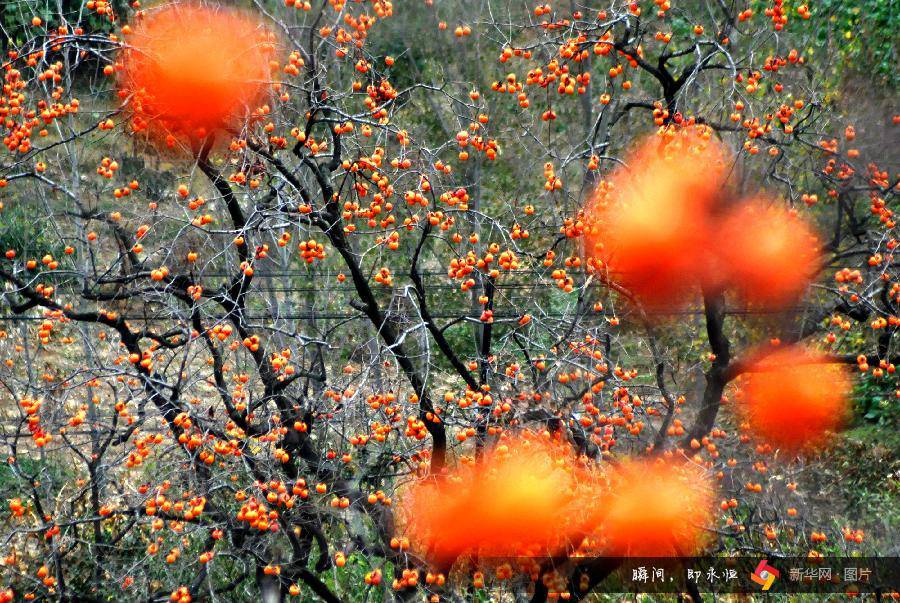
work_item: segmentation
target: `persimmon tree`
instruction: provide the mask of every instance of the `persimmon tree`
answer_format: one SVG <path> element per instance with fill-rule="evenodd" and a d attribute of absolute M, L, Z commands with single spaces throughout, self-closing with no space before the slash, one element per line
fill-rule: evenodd
<path fill-rule="evenodd" d="M 6 450 L 3 591 L 0 599 L 265 600 L 457 599 L 481 587 L 532 599 L 583 598 L 610 574 L 612 556 L 654 553 L 677 523 L 704 521 L 704 537 L 683 540 L 710 552 L 859 550 L 867 544 L 858 526 L 825 526 L 803 493 L 809 456 L 842 424 L 850 368 L 892 405 L 900 395 L 895 370 L 900 289 L 895 258 L 897 169 L 883 153 L 900 120 L 874 101 L 849 117 L 830 97 L 835 84 L 829 57 L 808 53 L 817 7 L 769 2 L 615 2 L 605 9 L 573 4 L 329 2 L 253 2 L 238 10 L 210 4 L 117 7 L 91 0 L 80 13 L 22 14 L 24 32 L 3 57 L 0 266 L 3 288 L 2 444 Z M 479 572 L 458 561 L 496 534 L 524 534 L 521 521 L 537 521 L 529 536 L 573 552 L 587 527 L 564 515 L 587 507 L 604 514 L 592 555 L 565 570 Z M 502 481 L 471 487 L 479 466 L 551 474 L 561 490 L 595 479 L 598 488 L 522 519 L 495 510 L 522 504 Z M 683 148 L 682 169 L 672 171 L 637 151 L 688 131 L 719 150 L 714 157 Z M 635 203 L 613 201 L 598 224 L 595 203 L 653 185 L 654 210 L 626 220 Z M 673 206 L 702 189 L 709 202 L 673 228 Z M 644 500 L 654 490 L 684 512 L 679 520 Z M 465 529 L 437 556 L 427 539 Z M 710 222 L 700 238 L 684 238 L 703 215 Z M 658 491 L 637 485 L 638 475 L 657 481 Z M 758 398 L 764 414 L 742 412 Z M 524 500 L 544 496 L 522 486 Z"/>

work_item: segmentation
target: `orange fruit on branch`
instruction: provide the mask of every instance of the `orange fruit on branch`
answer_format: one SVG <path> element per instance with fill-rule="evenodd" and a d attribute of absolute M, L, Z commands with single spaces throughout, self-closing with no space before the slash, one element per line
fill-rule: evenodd
<path fill-rule="evenodd" d="M 419 553 L 436 564 L 452 564 L 458 557 L 466 555 L 484 558 L 541 556 L 561 554 L 574 549 L 590 527 L 596 495 L 602 478 L 599 472 L 580 461 L 567 443 L 545 435 L 524 431 L 521 435 L 505 437 L 476 465 L 462 465 L 445 476 L 436 479 L 432 477 L 415 483 L 402 492 L 398 512 L 401 529 Z"/>
<path fill-rule="evenodd" d="M 762 197 L 757 197 L 741 204 L 726 215 L 717 230 L 715 253 L 720 262 L 718 276 L 726 281 L 746 300 L 752 304 L 772 308 L 782 307 L 796 302 L 804 293 L 821 267 L 820 242 L 813 226 L 802 218 Z"/>
<path fill-rule="evenodd" d="M 273 37 L 254 18 L 235 10 L 198 4 L 174 3 L 146 12 L 134 23 L 121 57 L 122 68 L 118 83 L 120 96 L 127 99 L 132 116 L 132 126 L 135 131 L 147 131 L 155 140 L 166 140 L 171 147 L 173 138 L 202 136 L 217 129 L 239 127 L 243 119 L 265 99 L 270 79 L 270 58 L 274 49 Z"/>
<path fill-rule="evenodd" d="M 830 432 L 835 432 L 843 425 L 849 414 L 849 398 L 852 388 L 849 374 L 846 367 L 829 361 L 827 357 L 816 352 L 793 346 L 769 354 L 753 363 L 748 373 L 742 377 L 743 386 L 740 395 L 743 402 L 739 407 L 739 413 L 756 437 L 776 447 L 796 452 L 822 445 Z"/>
<path fill-rule="evenodd" d="M 710 211 L 724 192 L 726 171 L 724 150 L 707 129 L 698 126 L 677 130 L 668 130 L 647 140 L 627 159 L 628 167 L 617 170 L 606 184 L 597 189 L 585 208 L 585 251 L 602 276 L 631 292 L 649 311 L 667 309 L 687 301 L 694 287 L 706 270 Z"/>

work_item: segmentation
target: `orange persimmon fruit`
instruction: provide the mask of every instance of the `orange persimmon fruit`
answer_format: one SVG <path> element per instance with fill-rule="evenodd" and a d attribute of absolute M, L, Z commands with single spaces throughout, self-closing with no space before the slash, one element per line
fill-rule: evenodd
<path fill-rule="evenodd" d="M 661 557 L 693 555 L 702 549 L 706 538 L 705 526 L 710 525 L 714 508 L 714 491 L 707 475 L 692 465 L 679 463 L 665 462 L 660 459 L 626 460 L 611 474 L 609 491 L 603 502 L 603 517 L 597 533 L 605 545 L 602 549 L 606 555 L 626 557 Z"/>
<path fill-rule="evenodd" d="M 151 139 L 164 140 L 172 147 L 172 138 L 205 134 L 220 128 L 239 127 L 242 119 L 264 101 L 271 73 L 270 59 L 274 48 L 273 37 L 253 17 L 233 9 L 190 3 L 172 3 L 146 12 L 132 24 L 132 32 L 120 57 L 122 66 L 118 83 L 120 97 L 127 98 L 134 131 L 148 131 Z"/>
<path fill-rule="evenodd" d="M 823 354 L 797 346 L 790 346 L 765 355 L 759 360 L 753 362 L 748 372 L 742 376 L 738 412 L 756 438 L 778 448 L 796 452 L 818 447 L 827 442 L 828 435 L 839 430 L 848 417 L 850 396 L 852 388 L 850 376 L 846 367 L 831 361 Z"/>
<path fill-rule="evenodd" d="M 813 226 L 803 218 L 763 197 L 756 197 L 742 203 L 723 217 L 717 232 L 714 253 L 718 260 L 717 276 L 727 282 L 740 296 L 751 304 L 772 308 L 782 307 L 796 302 L 807 289 L 821 266 L 820 241 Z"/>
<path fill-rule="evenodd" d="M 599 187 L 585 206 L 585 252 L 606 279 L 624 287 L 648 310 L 668 309 L 686 302 L 696 284 L 707 269 L 707 246 L 711 210 L 723 193 L 726 182 L 726 155 L 721 145 L 706 127 L 695 126 L 676 130 L 666 130 L 642 143 L 627 159 L 628 167 L 617 170 L 606 184 Z"/>
<path fill-rule="evenodd" d="M 463 464 L 441 477 L 430 477 L 412 484 L 401 493 L 398 515 L 400 528 L 409 538 L 415 550 L 435 564 L 451 564 L 460 556 L 469 555 L 480 558 L 546 556 L 572 550 L 591 525 L 592 510 L 602 477 L 598 470 L 580 461 L 566 441 L 550 436 L 526 431 L 514 436 L 505 436 L 476 464 Z"/>

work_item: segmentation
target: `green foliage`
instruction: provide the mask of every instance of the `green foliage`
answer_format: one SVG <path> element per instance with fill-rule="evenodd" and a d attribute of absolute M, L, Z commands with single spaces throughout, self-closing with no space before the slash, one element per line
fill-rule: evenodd
<path fill-rule="evenodd" d="M 900 421 L 900 407 L 894 397 L 894 392 L 900 385 L 900 380 L 895 376 L 887 375 L 877 379 L 867 372 L 857 382 L 853 396 L 856 416 L 866 422 L 888 427 L 892 426 L 896 427 Z"/>
<path fill-rule="evenodd" d="M 5 209 L 0 212 L 0 251 L 15 250 L 19 258 L 29 258 L 39 259 L 48 253 L 57 258 L 63 257 L 63 246 L 56 240 L 52 239 L 43 227 L 46 222 L 42 221 L 35 214 L 34 209 L 23 203 L 13 202 L 7 204 Z"/>
<path fill-rule="evenodd" d="M 874 550 L 885 551 L 891 545 L 877 541 L 884 534 L 889 541 L 900 525 L 900 459 L 900 437 L 895 429 L 888 430 L 876 425 L 866 425 L 845 433 L 841 444 L 828 454 L 827 464 L 837 468 L 838 473 L 835 482 L 841 485 L 842 499 L 847 501 L 847 508 L 841 515 L 849 519 L 866 523 L 873 539 Z"/>
<path fill-rule="evenodd" d="M 379 592 L 385 588 L 385 580 L 389 586 L 393 573 L 393 563 L 387 562 L 382 566 L 374 566 L 365 556 L 358 552 L 352 552 L 346 559 L 346 565 L 339 569 L 335 568 L 323 576 L 326 584 L 333 592 L 342 593 L 345 600 L 352 601 L 379 600 L 384 596 Z M 364 584 L 366 574 L 380 568 L 383 575 L 381 586 L 368 586 Z"/>
<path fill-rule="evenodd" d="M 814 17 L 807 21 L 798 19 L 803 29 L 813 34 L 812 48 L 812 61 L 830 61 L 836 73 L 845 74 L 848 70 L 875 77 L 895 90 L 900 83 L 900 76 L 896 70 L 897 60 L 896 32 L 900 23 L 896 3 L 883 0 L 862 0 L 854 2 L 839 0 L 822 0 L 811 5 Z"/>
<path fill-rule="evenodd" d="M 50 471 L 57 474 L 59 468 L 52 464 L 47 464 L 38 459 L 20 458 L 16 461 L 22 473 L 26 475 L 35 475 L 42 471 Z M 5 492 L 10 489 L 18 491 L 22 486 L 19 482 L 19 478 L 8 463 L 2 463 L 0 466 L 0 492 Z"/>

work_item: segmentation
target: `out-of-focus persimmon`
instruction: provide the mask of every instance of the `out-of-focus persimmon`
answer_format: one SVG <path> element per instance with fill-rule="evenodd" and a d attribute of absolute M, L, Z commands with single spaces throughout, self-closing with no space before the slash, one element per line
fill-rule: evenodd
<path fill-rule="evenodd" d="M 849 374 L 844 366 L 830 362 L 823 354 L 792 346 L 767 355 L 752 365 L 742 380 L 742 387 L 739 393 L 739 413 L 753 434 L 759 439 L 776 447 L 796 452 L 824 444 L 829 433 L 840 429 L 849 412 L 848 400 L 852 389 Z"/>
<path fill-rule="evenodd" d="M 665 130 L 645 141 L 627 159 L 628 167 L 619 169 L 595 191 L 585 208 L 585 252 L 594 262 L 599 272 L 628 290 L 649 310 L 667 309 L 685 303 L 706 269 L 710 211 L 725 187 L 726 153 L 707 127 L 695 127 Z"/>
<path fill-rule="evenodd" d="M 120 96 L 129 99 L 132 130 L 149 133 L 151 140 L 173 146 L 173 139 L 199 138 L 219 128 L 234 127 L 264 99 L 270 77 L 270 58 L 273 48 L 271 36 L 254 18 L 234 10 L 197 4 L 173 3 L 145 12 L 133 25 L 120 59 L 122 66 L 118 82 Z"/>
<path fill-rule="evenodd" d="M 606 555 L 628 557 L 664 557 L 696 554 L 704 545 L 706 534 L 704 527 L 711 524 L 713 508 L 713 489 L 709 480 L 703 472 L 691 465 L 677 464 L 650 459 L 626 461 L 611 474 L 609 494 L 602 500 L 603 518 L 597 533 L 604 544 L 602 550 Z"/>
<path fill-rule="evenodd" d="M 719 261 L 717 267 L 718 275 L 751 304 L 773 308 L 781 307 L 796 302 L 808 287 L 820 268 L 820 242 L 813 227 L 805 220 L 780 206 L 761 198 L 757 198 L 743 203 L 725 216 L 717 230 L 717 242 L 715 253 Z"/>
<path fill-rule="evenodd" d="M 567 443 L 545 435 L 525 431 L 521 435 L 504 437 L 478 464 L 463 464 L 442 478 L 427 478 L 408 487 L 402 492 L 398 512 L 401 529 L 418 552 L 435 564 L 449 564 L 462 555 L 485 558 L 557 555 L 575 548 L 583 535 L 590 527 L 602 478 L 599 472 L 581 463 Z"/>

